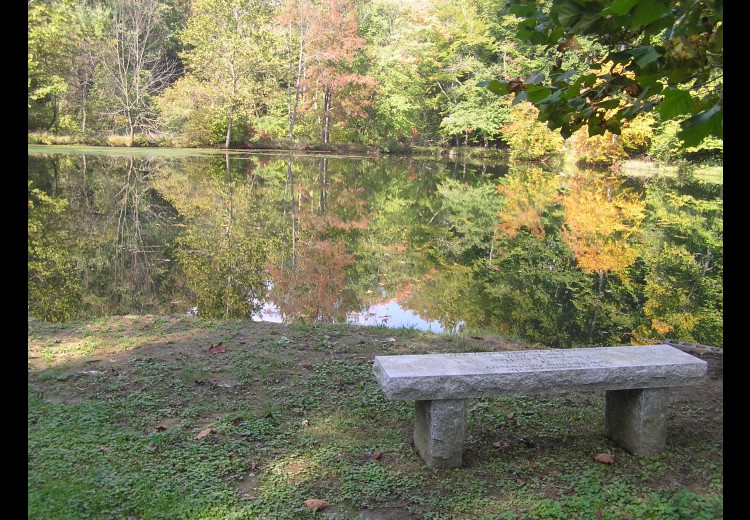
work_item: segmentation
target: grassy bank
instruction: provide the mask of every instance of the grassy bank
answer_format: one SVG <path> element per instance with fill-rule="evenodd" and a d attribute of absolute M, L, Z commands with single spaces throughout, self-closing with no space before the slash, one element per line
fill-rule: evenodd
<path fill-rule="evenodd" d="M 516 397 L 471 400 L 464 467 L 446 470 L 428 470 L 412 448 L 413 404 L 386 400 L 370 373 L 373 355 L 542 348 L 492 336 L 433 335 L 419 331 L 334 325 L 287 325 L 241 321 L 218 322 L 188 317 L 127 316 L 60 325 L 28 320 L 28 518 L 172 519 L 320 518 L 357 519 L 531 519 L 609 518 L 714 519 L 723 517 L 723 425 L 721 356 L 708 358 L 711 376 L 704 388 L 671 392 L 667 451 L 646 458 L 629 455 L 603 436 L 604 396 L 585 393 L 554 397 Z M 303 503 L 314 497 L 330 504 L 316 513 Z M 596 454 L 614 454 L 614 464 L 596 462 Z"/>

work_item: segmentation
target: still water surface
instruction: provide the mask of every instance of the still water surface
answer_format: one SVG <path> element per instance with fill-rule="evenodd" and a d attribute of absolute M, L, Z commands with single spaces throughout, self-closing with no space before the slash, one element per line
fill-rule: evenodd
<path fill-rule="evenodd" d="M 647 341 L 664 337 L 716 345 L 722 345 L 723 220 L 721 186 L 684 178 L 627 179 L 604 172 L 544 168 L 537 165 L 469 164 L 451 160 L 395 158 L 354 158 L 260 154 L 41 148 L 29 146 L 29 315 L 53 321 L 122 314 L 196 314 L 209 318 L 240 318 L 281 322 L 345 322 L 446 332 L 503 333 L 553 346 L 604 345 Z"/>

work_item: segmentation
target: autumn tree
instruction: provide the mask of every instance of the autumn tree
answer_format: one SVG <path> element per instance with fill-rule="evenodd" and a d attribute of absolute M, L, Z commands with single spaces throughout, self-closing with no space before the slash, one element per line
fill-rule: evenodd
<path fill-rule="evenodd" d="M 348 268 L 354 264 L 354 258 L 346 241 L 356 233 L 367 228 L 369 223 L 363 190 L 347 186 L 341 176 L 328 177 L 328 158 L 320 158 L 318 178 L 311 185 L 303 185 L 300 181 L 294 188 L 299 204 L 295 214 L 299 221 L 298 238 L 292 244 L 291 257 L 283 258 L 268 269 L 274 281 L 271 295 L 286 321 L 300 319 L 329 322 L 342 320 L 353 304 L 350 292 L 346 290 L 348 278 Z"/>
<path fill-rule="evenodd" d="M 546 225 L 543 217 L 552 203 L 559 203 L 560 177 L 537 167 L 529 168 L 515 168 L 497 184 L 497 189 L 502 199 L 502 208 L 498 214 L 498 231 L 503 235 L 513 239 L 521 229 L 525 229 L 537 239 L 542 240 L 546 237 Z"/>
<path fill-rule="evenodd" d="M 365 116 L 364 107 L 370 103 L 370 92 L 375 86 L 375 79 L 361 73 L 356 69 L 356 56 L 366 42 L 358 35 L 358 20 L 356 8 L 350 0 L 324 0 L 318 3 L 307 0 L 288 0 L 284 5 L 277 20 L 278 25 L 287 31 L 290 73 L 288 82 L 290 86 L 289 107 L 289 140 L 293 139 L 297 111 L 308 111 L 317 109 L 317 117 L 320 123 L 320 136 L 322 144 L 328 144 L 332 121 L 336 115 L 340 117 Z"/>

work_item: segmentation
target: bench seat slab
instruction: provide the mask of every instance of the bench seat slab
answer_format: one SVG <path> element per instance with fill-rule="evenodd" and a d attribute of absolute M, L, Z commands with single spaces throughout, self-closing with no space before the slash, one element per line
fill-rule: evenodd
<path fill-rule="evenodd" d="M 582 391 L 598 391 L 687 386 L 703 383 L 707 372 L 707 362 L 668 345 L 597 347 L 593 348 L 442 354 L 375 356 L 372 372 L 387 398 L 395 400 L 436 400 L 499 396 L 553 394 Z"/>

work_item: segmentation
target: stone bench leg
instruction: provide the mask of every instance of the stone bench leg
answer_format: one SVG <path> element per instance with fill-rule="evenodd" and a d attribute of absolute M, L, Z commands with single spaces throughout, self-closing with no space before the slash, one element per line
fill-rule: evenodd
<path fill-rule="evenodd" d="M 449 467 L 460 467 L 462 463 L 462 457 L 467 426 L 466 402 L 463 398 L 453 400 L 422 400 L 415 401 L 415 424 L 414 439 L 415 445 L 421 457 L 430 468 Z"/>
<path fill-rule="evenodd" d="M 666 445 L 666 437 L 668 394 L 668 388 L 652 388 L 609 391 L 606 392 L 605 425 L 605 435 L 635 455 L 649 455 L 663 450 Z"/>

